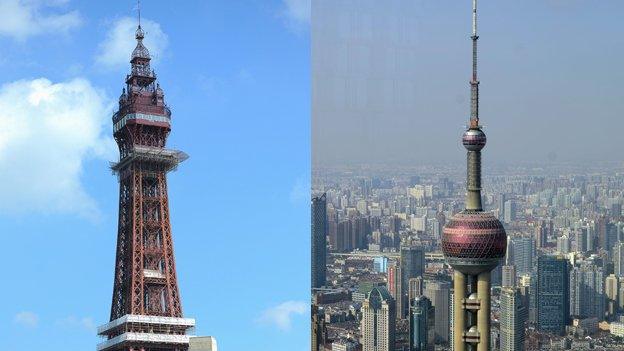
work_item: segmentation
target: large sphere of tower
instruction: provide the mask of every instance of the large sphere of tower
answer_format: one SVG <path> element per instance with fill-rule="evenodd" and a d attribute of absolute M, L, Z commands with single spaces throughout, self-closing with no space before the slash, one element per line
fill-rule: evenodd
<path fill-rule="evenodd" d="M 452 217 L 443 230 L 442 243 L 442 249 L 448 263 L 455 269 L 465 274 L 474 275 L 489 271 L 496 267 L 505 255 L 507 238 L 505 230 L 501 222 L 491 212 L 469 211 L 463 211 Z"/>
<path fill-rule="evenodd" d="M 479 128 L 470 128 L 464 133 L 462 138 L 462 142 L 465 148 L 469 151 L 479 151 L 483 149 L 486 144 L 487 139 L 485 133 Z"/>

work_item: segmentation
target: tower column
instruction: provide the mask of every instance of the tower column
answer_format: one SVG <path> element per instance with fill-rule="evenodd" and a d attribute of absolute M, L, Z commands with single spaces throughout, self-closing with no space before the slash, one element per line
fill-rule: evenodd
<path fill-rule="evenodd" d="M 480 211 L 482 210 L 481 189 L 481 151 L 467 151 L 467 194 L 465 206 L 467 210 L 473 210 Z"/>
<path fill-rule="evenodd" d="M 491 273 L 488 271 L 479 274 L 477 284 L 477 294 L 480 301 L 480 307 L 477 313 L 477 328 L 479 332 L 479 342 L 477 346 L 477 351 L 490 351 L 490 277 Z"/>
<path fill-rule="evenodd" d="M 465 351 L 465 344 L 463 340 L 463 334 L 466 329 L 466 313 L 465 313 L 463 301 L 466 297 L 466 275 L 455 269 L 453 283 L 454 283 L 453 302 L 453 310 L 454 316 L 453 323 L 453 351 Z"/>

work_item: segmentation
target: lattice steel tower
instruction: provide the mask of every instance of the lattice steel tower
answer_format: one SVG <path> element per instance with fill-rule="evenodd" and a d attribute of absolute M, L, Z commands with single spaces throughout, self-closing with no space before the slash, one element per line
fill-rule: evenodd
<path fill-rule="evenodd" d="M 454 268 L 453 321 L 453 351 L 477 350 L 484 351 L 490 350 L 490 273 L 500 262 L 506 251 L 506 233 L 500 221 L 490 213 L 483 211 L 481 199 L 481 151 L 486 143 L 486 137 L 479 124 L 479 82 L 477 76 L 477 0 L 473 0 L 472 28 L 473 66 L 472 78 L 470 82 L 471 90 L 471 110 L 470 123 L 461 141 L 467 150 L 467 192 L 465 210 L 455 215 L 444 228 L 442 240 L 442 248 L 447 262 Z"/>
<path fill-rule="evenodd" d="M 171 112 L 165 103 L 163 91 L 156 82 L 156 76 L 150 65 L 150 53 L 143 44 L 144 33 L 139 22 L 136 32 L 137 45 L 131 56 L 131 72 L 126 78 L 126 85 L 119 99 L 119 110 L 113 116 L 113 131 L 120 153 L 120 161 L 112 165 L 113 171 L 118 175 L 120 187 L 118 233 L 113 293 L 110 317 L 110 322 L 98 328 L 98 334 L 108 339 L 97 346 L 97 351 L 183 351 L 188 349 L 189 337 L 185 333 L 196 324 L 194 319 L 183 318 L 182 309 L 176 275 L 169 211 L 166 174 L 187 158 L 186 154 L 166 148 L 166 141 L 171 129 Z"/>

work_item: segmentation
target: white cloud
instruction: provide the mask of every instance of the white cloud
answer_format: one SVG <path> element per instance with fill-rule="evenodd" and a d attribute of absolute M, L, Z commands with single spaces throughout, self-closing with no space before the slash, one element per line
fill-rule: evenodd
<path fill-rule="evenodd" d="M 306 313 L 309 309 L 309 305 L 302 301 L 286 301 L 276 306 L 266 309 L 257 320 L 259 323 L 276 326 L 279 329 L 283 331 L 287 331 L 291 329 L 293 315 L 301 315 Z"/>
<path fill-rule="evenodd" d="M 96 57 L 96 63 L 103 66 L 111 68 L 125 66 L 129 64 L 131 54 L 136 45 L 135 33 L 137 26 L 137 20 L 130 17 L 122 17 L 112 23 L 104 41 L 99 44 L 98 53 Z M 162 30 L 160 24 L 150 20 L 142 19 L 141 25 L 145 33 L 144 45 L 146 46 L 154 60 L 158 60 L 163 53 L 168 43 L 168 37 Z"/>
<path fill-rule="evenodd" d="M 286 17 L 292 24 L 307 25 L 310 23 L 311 15 L 311 0 L 283 0 L 284 10 L 284 14 Z"/>
<path fill-rule="evenodd" d="M 93 332 L 97 330 L 94 322 L 91 317 L 87 317 L 79 318 L 73 315 L 64 318 L 57 321 L 57 325 L 65 328 L 74 329 L 82 329 L 89 332 Z"/>
<path fill-rule="evenodd" d="M 54 84 L 45 78 L 31 80 L 23 80 L 3 85 L 0 89 L 0 170 L 0 193 L 2 197 L 0 212 L 11 213 L 37 212 L 48 213 L 70 213 L 96 219 L 99 214 L 95 201 L 85 192 L 80 180 L 85 161 L 90 158 L 114 159 L 115 147 L 112 138 L 103 135 L 103 127 L 109 123 L 112 106 L 101 92 L 93 87 L 87 80 L 79 79 Z"/>
<path fill-rule="evenodd" d="M 17 324 L 27 327 L 31 328 L 35 328 L 38 324 L 39 319 L 38 315 L 32 312 L 27 311 L 23 311 L 18 313 L 17 313 L 14 318 L 14 322 Z"/>
<path fill-rule="evenodd" d="M 43 34 L 56 34 L 60 33 L 65 34 L 72 29 L 79 27 L 83 23 L 82 18 L 77 11 L 64 11 L 58 7 L 65 5 L 69 1 L 65 0 L 0 0 L 0 36 L 8 36 L 18 40 L 24 40 L 31 36 Z"/>

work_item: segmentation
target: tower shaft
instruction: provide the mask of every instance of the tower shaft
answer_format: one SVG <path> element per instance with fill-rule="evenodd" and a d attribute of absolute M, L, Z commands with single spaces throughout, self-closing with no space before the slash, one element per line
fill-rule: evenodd
<path fill-rule="evenodd" d="M 481 183 L 481 151 L 467 151 L 467 193 L 465 207 L 467 210 L 480 211 L 482 210 Z"/>
<path fill-rule="evenodd" d="M 110 322 L 98 328 L 98 334 L 108 339 L 98 345 L 97 351 L 186 351 L 189 345 L 187 330 L 195 325 L 194 319 L 183 318 L 175 265 L 172 234 L 169 216 L 169 205 L 166 175 L 187 157 L 184 153 L 166 148 L 166 141 L 171 129 L 171 112 L 164 102 L 164 94 L 156 82 L 155 73 L 151 70 L 149 53 L 142 43 L 144 35 L 140 25 L 136 31 L 137 45 L 132 54 L 131 73 L 126 78 L 126 86 L 119 100 L 119 110 L 113 116 L 113 133 L 120 152 L 120 160 L 111 166 L 119 180 L 119 216 L 113 292 L 110 317 Z"/>
<path fill-rule="evenodd" d="M 467 166 L 465 210 L 453 216 L 443 230 L 442 247 L 446 260 L 454 269 L 454 288 L 453 303 L 454 321 L 453 350 L 458 351 L 489 351 L 490 347 L 491 270 L 498 265 L 506 250 L 506 234 L 501 222 L 490 213 L 483 211 L 481 192 L 481 151 L 486 145 L 486 136 L 479 123 L 479 83 L 477 71 L 477 44 L 478 40 L 477 27 L 477 0 L 473 0 L 472 23 L 472 76 L 470 81 L 471 97 L 469 125 L 462 138 L 462 142 L 467 151 Z"/>

